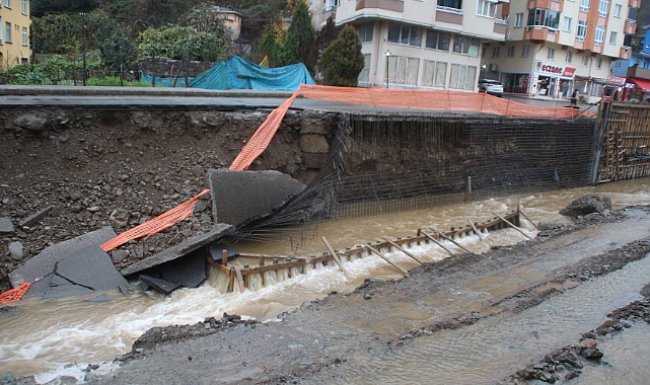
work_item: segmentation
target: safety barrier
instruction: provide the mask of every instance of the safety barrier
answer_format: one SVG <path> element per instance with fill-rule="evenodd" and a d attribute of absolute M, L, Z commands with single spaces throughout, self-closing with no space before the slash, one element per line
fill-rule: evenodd
<path fill-rule="evenodd" d="M 6 305 L 17 301 L 21 299 L 27 292 L 31 286 L 31 282 L 23 282 L 22 284 L 15 288 L 9 290 L 0 294 L 0 305 Z"/>

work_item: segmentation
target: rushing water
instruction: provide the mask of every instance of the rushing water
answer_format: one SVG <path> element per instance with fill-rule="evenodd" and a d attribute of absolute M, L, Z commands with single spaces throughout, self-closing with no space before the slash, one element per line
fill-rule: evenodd
<path fill-rule="evenodd" d="M 165 325 L 195 323 L 209 316 L 219 317 L 223 312 L 242 314 L 261 320 L 273 320 L 278 313 L 296 308 L 307 300 L 323 297 L 333 290 L 344 292 L 352 290 L 369 276 L 391 278 L 397 277 L 397 273 L 377 257 L 346 262 L 346 268 L 353 274 L 348 280 L 332 267 L 316 269 L 290 279 L 268 275 L 266 288 L 259 282 L 252 282 L 258 289 L 237 293 L 225 293 L 225 282 L 220 274 L 212 274 L 209 280 L 199 288 L 178 290 L 168 297 L 138 294 L 127 297 L 115 294 L 110 302 L 103 303 L 89 302 L 87 297 L 43 302 L 34 299 L 22 302 L 14 311 L 0 315 L 0 373 L 8 370 L 18 375 L 38 374 L 37 379 L 42 382 L 61 374 L 77 374 L 89 363 L 105 362 L 128 351 L 133 341 L 150 327 Z M 650 202 L 650 180 L 643 179 L 598 186 L 547 192 L 438 207 L 434 208 L 322 223 L 310 231 L 294 234 L 292 243 L 286 240 L 261 244 L 252 243 L 236 245 L 241 250 L 271 254 L 287 254 L 306 255 L 325 251 L 319 236 L 325 235 L 336 248 L 348 247 L 366 241 L 376 240 L 383 236 L 390 237 L 413 235 L 418 227 L 434 225 L 441 230 L 454 226 L 464 227 L 466 220 L 481 221 L 492 217 L 491 212 L 503 212 L 516 207 L 518 201 L 530 218 L 536 221 L 568 221 L 556 212 L 572 200 L 588 192 L 604 192 L 611 197 L 615 208 Z M 525 238 L 511 229 L 488 234 L 486 244 L 473 235 L 460 241 L 474 252 L 485 252 L 491 245 L 513 244 Z M 439 250 L 422 248 L 414 251 L 423 259 L 429 261 L 442 259 L 446 256 Z M 408 269 L 415 265 L 403 255 L 397 262 Z M 77 365 L 65 368 L 69 362 Z"/>

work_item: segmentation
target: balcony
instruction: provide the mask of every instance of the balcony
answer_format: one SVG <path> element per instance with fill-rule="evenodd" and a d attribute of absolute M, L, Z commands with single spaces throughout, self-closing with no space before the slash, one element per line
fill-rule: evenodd
<path fill-rule="evenodd" d="M 628 6 L 631 8 L 640 8 L 640 0 L 629 0 Z"/>
<path fill-rule="evenodd" d="M 555 0 L 528 0 L 528 9 L 532 9 L 537 8 L 547 9 L 560 12 L 563 10 L 563 1 Z"/>
<path fill-rule="evenodd" d="M 357 0 L 356 5 L 356 11 L 361 10 L 369 8 L 373 8 L 391 11 L 399 12 L 403 12 L 404 6 L 404 1 L 398 0 Z"/>
<path fill-rule="evenodd" d="M 557 43 L 559 35 L 556 30 L 543 26 L 526 26 L 524 33 L 524 40 L 528 40 L 536 42 L 540 42 L 545 41 Z"/>
<path fill-rule="evenodd" d="M 507 31 L 507 20 L 505 19 L 496 19 L 494 25 L 493 32 L 498 34 L 502 34 L 505 35 Z"/>
<path fill-rule="evenodd" d="M 619 59 L 630 59 L 631 57 L 632 51 L 631 47 L 627 46 L 622 46 L 620 49 Z"/>
<path fill-rule="evenodd" d="M 463 13 L 462 9 L 458 9 L 438 6 L 436 9 L 435 21 L 440 22 L 463 25 Z"/>
<path fill-rule="evenodd" d="M 635 65 L 636 66 L 629 67 L 627 71 L 627 75 L 628 77 L 632 77 L 646 79 L 650 79 L 650 70 L 645 68 L 640 67 Z"/>
<path fill-rule="evenodd" d="M 632 19 L 626 19 L 625 22 L 624 29 L 624 33 L 632 35 L 636 33 L 637 25 L 637 21 Z"/>

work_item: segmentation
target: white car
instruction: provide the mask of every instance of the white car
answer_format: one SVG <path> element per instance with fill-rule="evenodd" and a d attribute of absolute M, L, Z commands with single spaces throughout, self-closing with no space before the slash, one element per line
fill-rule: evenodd
<path fill-rule="evenodd" d="M 500 97 L 504 96 L 503 95 L 503 86 L 501 82 L 496 80 L 488 79 L 481 79 L 478 84 L 479 92 L 485 92 L 488 94 Z"/>

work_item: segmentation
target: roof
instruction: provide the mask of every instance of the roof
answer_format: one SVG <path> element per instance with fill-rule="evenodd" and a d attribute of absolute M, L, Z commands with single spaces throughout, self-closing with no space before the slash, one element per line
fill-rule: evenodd
<path fill-rule="evenodd" d="M 640 88 L 644 91 L 650 91 L 650 80 L 637 78 L 630 78 L 631 82 L 635 84 L 636 84 L 636 86 Z"/>

